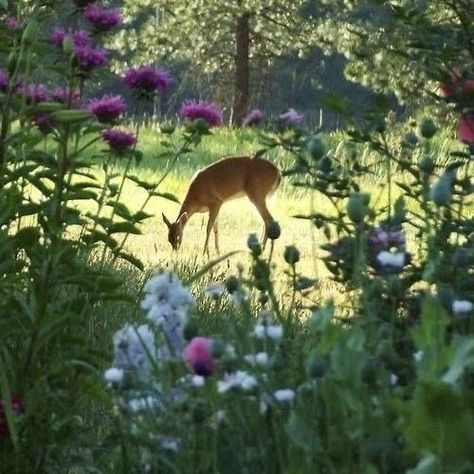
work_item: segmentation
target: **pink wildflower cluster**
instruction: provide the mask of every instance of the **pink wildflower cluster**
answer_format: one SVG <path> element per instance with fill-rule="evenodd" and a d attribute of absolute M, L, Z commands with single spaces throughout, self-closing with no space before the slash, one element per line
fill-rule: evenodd
<path fill-rule="evenodd" d="M 279 115 L 279 118 L 281 122 L 287 125 L 292 126 L 297 126 L 301 125 L 304 121 L 304 117 L 303 115 L 298 113 L 294 108 L 289 108 L 286 112 Z"/>
<path fill-rule="evenodd" d="M 0 439 L 6 438 L 9 436 L 9 432 L 6 419 L 5 408 L 5 404 L 4 400 L 0 399 Z M 21 399 L 16 395 L 12 395 L 11 400 L 12 411 L 15 415 L 19 415 L 23 410 Z"/>
<path fill-rule="evenodd" d="M 112 151 L 118 154 L 122 154 L 132 147 L 136 142 L 136 136 L 132 133 L 119 129 L 108 129 L 102 132 L 102 137 L 108 144 Z"/>
<path fill-rule="evenodd" d="M 87 5 L 84 11 L 84 17 L 92 26 L 96 31 L 105 32 L 109 31 L 114 28 L 120 25 L 122 20 L 119 10 L 115 9 L 106 9 L 102 8 L 98 3 L 92 3 Z"/>
<path fill-rule="evenodd" d="M 262 121 L 263 115 L 262 111 L 259 109 L 255 108 L 255 109 L 250 110 L 246 116 L 243 120 L 242 125 L 246 126 L 255 125 L 256 125 Z"/>
<path fill-rule="evenodd" d="M 171 77 L 168 71 L 150 66 L 140 66 L 142 67 L 132 68 L 126 71 L 122 79 L 122 82 L 129 87 L 134 90 L 139 94 L 151 94 L 157 92 L 162 92 L 167 89 L 171 81 Z"/>
<path fill-rule="evenodd" d="M 185 348 L 183 352 L 183 358 L 193 373 L 202 376 L 208 376 L 212 374 L 214 369 L 214 359 L 211 348 L 211 342 L 208 338 L 202 337 L 194 337 Z"/>
<path fill-rule="evenodd" d="M 202 119 L 210 126 L 218 126 L 222 124 L 222 115 L 216 104 L 204 101 L 188 100 L 183 103 L 180 108 L 178 114 L 184 119 L 189 120 Z"/>
<path fill-rule="evenodd" d="M 120 96 L 106 95 L 99 99 L 93 99 L 88 103 L 87 108 L 97 119 L 100 123 L 110 123 L 116 121 L 126 110 L 126 105 L 124 99 Z"/>

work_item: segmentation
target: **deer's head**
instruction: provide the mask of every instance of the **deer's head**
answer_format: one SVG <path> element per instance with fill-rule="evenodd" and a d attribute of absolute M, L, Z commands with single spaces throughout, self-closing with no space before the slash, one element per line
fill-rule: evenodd
<path fill-rule="evenodd" d="M 187 220 L 188 216 L 186 212 L 182 213 L 173 224 L 171 223 L 166 216 L 162 213 L 163 220 L 168 228 L 168 239 L 172 247 L 175 251 L 179 249 L 181 245 L 182 241 L 183 232 L 184 226 Z"/>

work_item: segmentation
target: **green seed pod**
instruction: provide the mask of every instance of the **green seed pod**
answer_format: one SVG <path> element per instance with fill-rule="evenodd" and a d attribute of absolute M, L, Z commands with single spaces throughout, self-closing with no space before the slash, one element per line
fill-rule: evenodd
<path fill-rule="evenodd" d="M 313 137 L 308 140 L 306 147 L 308 151 L 314 160 L 316 161 L 322 158 L 326 153 L 326 148 L 324 142 L 318 137 Z"/>
<path fill-rule="evenodd" d="M 267 237 L 271 240 L 275 240 L 279 238 L 281 234 L 281 229 L 277 221 L 272 221 L 269 225 L 266 231 L 266 233 Z"/>
<path fill-rule="evenodd" d="M 27 45 L 31 45 L 35 41 L 39 27 L 39 23 L 36 19 L 32 19 L 26 26 L 23 32 L 22 39 L 23 44 Z"/>
<path fill-rule="evenodd" d="M 262 253 L 262 249 L 257 236 L 255 233 L 253 233 L 248 235 L 247 244 L 248 247 L 251 251 L 253 256 L 258 256 Z"/>
<path fill-rule="evenodd" d="M 69 35 L 64 38 L 63 45 L 63 52 L 68 56 L 70 56 L 74 51 L 72 40 Z"/>
<path fill-rule="evenodd" d="M 424 118 L 421 123 L 420 126 L 420 131 L 421 135 L 425 138 L 430 139 L 436 134 L 437 130 L 437 128 L 433 121 L 429 118 Z"/>
<path fill-rule="evenodd" d="M 238 290 L 240 283 L 237 277 L 233 276 L 231 276 L 226 280 L 225 285 L 225 286 L 228 292 L 231 294 Z"/>
<path fill-rule="evenodd" d="M 452 197 L 452 178 L 450 173 L 446 173 L 440 177 L 436 183 L 434 183 L 430 190 L 430 199 L 439 207 L 443 206 L 447 206 L 450 204 Z"/>
<path fill-rule="evenodd" d="M 300 259 L 300 253 L 298 249 L 294 246 L 291 245 L 286 247 L 284 253 L 284 257 L 285 261 L 289 264 L 296 264 Z"/>
<path fill-rule="evenodd" d="M 420 162 L 420 170 L 429 175 L 433 174 L 434 168 L 434 164 L 433 160 L 430 156 L 426 155 L 424 156 L 423 156 Z"/>
<path fill-rule="evenodd" d="M 411 132 L 410 132 L 406 134 L 403 140 L 403 144 L 412 148 L 413 147 L 414 147 L 418 144 L 419 140 L 417 135 L 415 133 Z"/>
<path fill-rule="evenodd" d="M 167 123 L 165 123 L 160 125 L 160 131 L 164 134 L 168 134 L 168 135 L 172 134 L 175 130 L 175 125 Z"/>
<path fill-rule="evenodd" d="M 367 215 L 369 210 L 368 206 L 370 199 L 370 195 L 366 193 L 352 193 L 349 198 L 349 201 L 347 207 L 347 212 L 350 219 L 355 223 L 361 223 Z"/>

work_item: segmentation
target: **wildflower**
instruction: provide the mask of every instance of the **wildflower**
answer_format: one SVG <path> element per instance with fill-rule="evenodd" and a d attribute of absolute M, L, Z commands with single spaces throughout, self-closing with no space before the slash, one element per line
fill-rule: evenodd
<path fill-rule="evenodd" d="M 164 450 L 169 451 L 176 452 L 179 450 L 179 446 L 181 442 L 180 438 L 168 435 L 164 435 L 159 438 L 161 448 Z"/>
<path fill-rule="evenodd" d="M 71 91 L 70 89 L 62 87 L 58 87 L 51 91 L 50 95 L 52 100 L 60 103 L 67 104 L 71 101 L 70 108 L 81 108 L 81 99 L 79 91 Z"/>
<path fill-rule="evenodd" d="M 242 125 L 246 126 L 255 125 L 261 122 L 263 115 L 262 111 L 259 109 L 252 109 L 245 117 L 242 122 Z"/>
<path fill-rule="evenodd" d="M 457 139 L 462 142 L 469 145 L 474 145 L 474 110 L 463 113 L 459 120 L 457 130 Z"/>
<path fill-rule="evenodd" d="M 291 389 L 280 389 L 276 391 L 275 391 L 273 395 L 277 401 L 282 403 L 287 402 L 291 402 L 294 400 L 295 396 L 295 392 Z"/>
<path fill-rule="evenodd" d="M 28 84 L 20 87 L 20 92 L 25 98 L 27 105 L 34 105 L 49 100 L 50 95 L 47 89 L 44 85 L 40 84 Z"/>
<path fill-rule="evenodd" d="M 99 99 L 92 99 L 89 103 L 87 107 L 90 112 L 95 115 L 99 122 L 104 123 L 108 123 L 113 122 L 119 118 L 126 110 L 126 105 L 124 99 L 120 96 L 106 95 Z"/>
<path fill-rule="evenodd" d="M 124 370 L 119 368 L 111 367 L 105 371 L 104 376 L 105 380 L 108 382 L 116 384 L 120 384 L 123 380 L 124 374 Z"/>
<path fill-rule="evenodd" d="M 91 42 L 90 36 L 88 32 L 84 30 L 70 31 L 67 33 L 64 29 L 60 27 L 55 27 L 50 36 L 50 40 L 56 47 L 61 48 L 63 47 L 65 38 L 70 38 L 74 48 L 78 48 L 85 47 L 89 46 Z"/>
<path fill-rule="evenodd" d="M 474 306 L 473 303 L 467 300 L 454 300 L 452 304 L 452 309 L 453 313 L 457 315 L 461 315 L 469 313 L 473 310 Z"/>
<path fill-rule="evenodd" d="M 419 350 L 413 354 L 413 358 L 415 361 L 416 362 L 420 362 L 422 360 L 423 356 L 423 351 Z"/>
<path fill-rule="evenodd" d="M 144 410 L 153 408 L 159 405 L 158 399 L 150 395 L 149 397 L 134 398 L 128 401 L 128 408 L 132 413 L 136 413 Z"/>
<path fill-rule="evenodd" d="M 15 31 L 20 29 L 22 27 L 21 26 L 17 19 L 11 16 L 7 16 L 3 21 L 5 28 L 11 31 Z"/>
<path fill-rule="evenodd" d="M 279 119 L 286 124 L 292 126 L 297 126 L 302 124 L 304 120 L 304 116 L 303 115 L 298 113 L 294 108 L 289 108 L 286 112 L 279 115 Z"/>
<path fill-rule="evenodd" d="M 405 265 L 406 261 L 406 256 L 405 252 L 394 252 L 394 253 L 386 251 L 380 251 L 377 256 L 377 262 L 383 266 L 390 266 L 394 267 L 401 268 Z"/>
<path fill-rule="evenodd" d="M 251 375 L 244 371 L 238 371 L 231 373 L 226 373 L 223 380 L 219 380 L 217 385 L 217 389 L 219 393 L 225 393 L 230 390 L 235 388 L 237 389 L 241 389 L 245 391 L 249 391 L 257 386 L 257 380 Z"/>
<path fill-rule="evenodd" d="M 55 122 L 50 113 L 39 113 L 33 116 L 32 121 L 36 126 L 39 130 L 39 131 L 45 135 L 52 132 L 54 129 Z"/>
<path fill-rule="evenodd" d="M 191 384 L 195 387 L 200 387 L 204 386 L 205 382 L 205 377 L 201 375 L 193 375 L 191 379 Z"/>
<path fill-rule="evenodd" d="M 56 47 L 61 48 L 62 48 L 64 40 L 66 36 L 66 33 L 64 29 L 56 27 L 52 32 L 50 36 L 50 40 Z"/>
<path fill-rule="evenodd" d="M 0 399 L 0 439 L 8 437 L 9 432 L 6 419 L 5 408 L 5 404 L 4 400 Z M 13 413 L 17 416 L 23 411 L 23 407 L 21 399 L 17 395 L 13 394 L 10 401 Z"/>
<path fill-rule="evenodd" d="M 135 327 L 128 324 L 115 333 L 113 337 L 114 351 L 114 367 L 125 370 L 132 370 L 136 371 L 138 375 L 142 374 L 146 376 L 150 367 L 150 358 L 157 358 L 158 354 L 155 344 L 155 338 L 153 333 L 147 325 L 143 325 Z"/>
<path fill-rule="evenodd" d="M 274 341 L 280 341 L 283 335 L 283 330 L 282 326 L 262 323 L 256 325 L 254 329 L 253 334 L 257 339 L 264 339 L 268 338 Z"/>
<path fill-rule="evenodd" d="M 132 68 L 125 73 L 122 79 L 123 83 L 132 89 L 136 90 L 140 94 L 152 94 L 156 92 L 162 92 L 167 89 L 171 81 L 171 76 L 166 70 L 153 67 L 154 66 L 142 66 L 137 68 Z"/>
<path fill-rule="evenodd" d="M 195 301 L 189 290 L 183 286 L 175 274 L 164 272 L 154 276 L 148 281 L 144 287 L 144 297 L 141 303 L 141 307 L 147 312 L 147 317 L 161 328 L 165 334 L 170 344 L 174 347 L 175 351 L 180 352 L 184 345 L 184 331 L 187 320 L 187 312 L 191 307 L 195 305 Z"/>
<path fill-rule="evenodd" d="M 217 283 L 212 283 L 207 286 L 204 290 L 205 294 L 215 300 L 219 299 L 223 294 L 225 291 L 225 287 L 223 284 Z"/>
<path fill-rule="evenodd" d="M 123 153 L 130 148 L 136 143 L 136 138 L 134 134 L 118 129 L 108 129 L 104 131 L 103 130 L 102 135 L 103 139 L 107 142 L 112 150 L 119 154 Z"/>
<path fill-rule="evenodd" d="M 196 375 L 207 376 L 212 374 L 214 367 L 214 359 L 211 348 L 211 342 L 208 338 L 202 337 L 194 337 L 185 348 L 183 352 L 183 358 L 187 363 L 190 368 Z"/>
<path fill-rule="evenodd" d="M 401 246 L 405 244 L 405 235 L 400 231 L 390 231 L 379 227 L 373 230 L 375 231 L 369 236 L 369 241 L 372 245 L 379 246 L 395 246 L 393 247 Z"/>
<path fill-rule="evenodd" d="M 94 48 L 88 45 L 84 46 L 80 46 L 74 45 L 74 53 L 78 63 L 79 68 L 84 72 L 89 72 L 97 68 L 103 67 L 106 65 L 108 60 L 107 53 L 104 49 L 100 48 Z"/>
<path fill-rule="evenodd" d="M 95 3 L 91 3 L 85 8 L 84 13 L 84 18 L 90 23 L 91 23 L 95 30 L 103 32 L 106 32 L 116 27 L 121 24 L 122 19 L 120 13 L 117 9 L 106 9 L 102 8 L 99 4 Z"/>
<path fill-rule="evenodd" d="M 222 124 L 222 115 L 216 104 L 204 101 L 189 100 L 182 103 L 178 113 L 184 119 L 191 121 L 197 119 L 202 119 L 208 126 L 218 126 Z"/>
<path fill-rule="evenodd" d="M 394 386 L 397 385 L 399 379 L 397 375 L 393 373 L 391 373 L 389 377 L 390 385 Z"/>
<path fill-rule="evenodd" d="M 260 352 L 256 354 L 248 354 L 244 356 L 244 358 L 250 365 L 255 366 L 264 366 L 268 365 L 269 359 L 268 353 L 264 352 Z"/>

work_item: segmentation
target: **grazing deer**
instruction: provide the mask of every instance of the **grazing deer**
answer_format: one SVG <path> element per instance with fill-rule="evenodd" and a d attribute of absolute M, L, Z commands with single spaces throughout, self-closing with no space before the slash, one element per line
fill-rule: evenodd
<path fill-rule="evenodd" d="M 266 230 L 273 219 L 266 205 L 266 198 L 274 192 L 280 183 L 281 177 L 279 170 L 270 162 L 261 158 L 245 156 L 235 156 L 222 159 L 197 172 L 191 182 L 188 191 L 175 222 L 171 223 L 163 213 L 163 219 L 169 230 L 168 239 L 174 250 L 178 250 L 182 242 L 183 230 L 186 223 L 193 214 L 201 212 L 209 212 L 206 237 L 204 248 L 204 253 L 208 253 L 208 246 L 211 229 L 214 230 L 216 252 L 219 252 L 217 217 L 223 203 L 232 199 L 246 195 L 256 207 L 265 224 L 265 232 L 264 245 L 266 240 Z"/>

